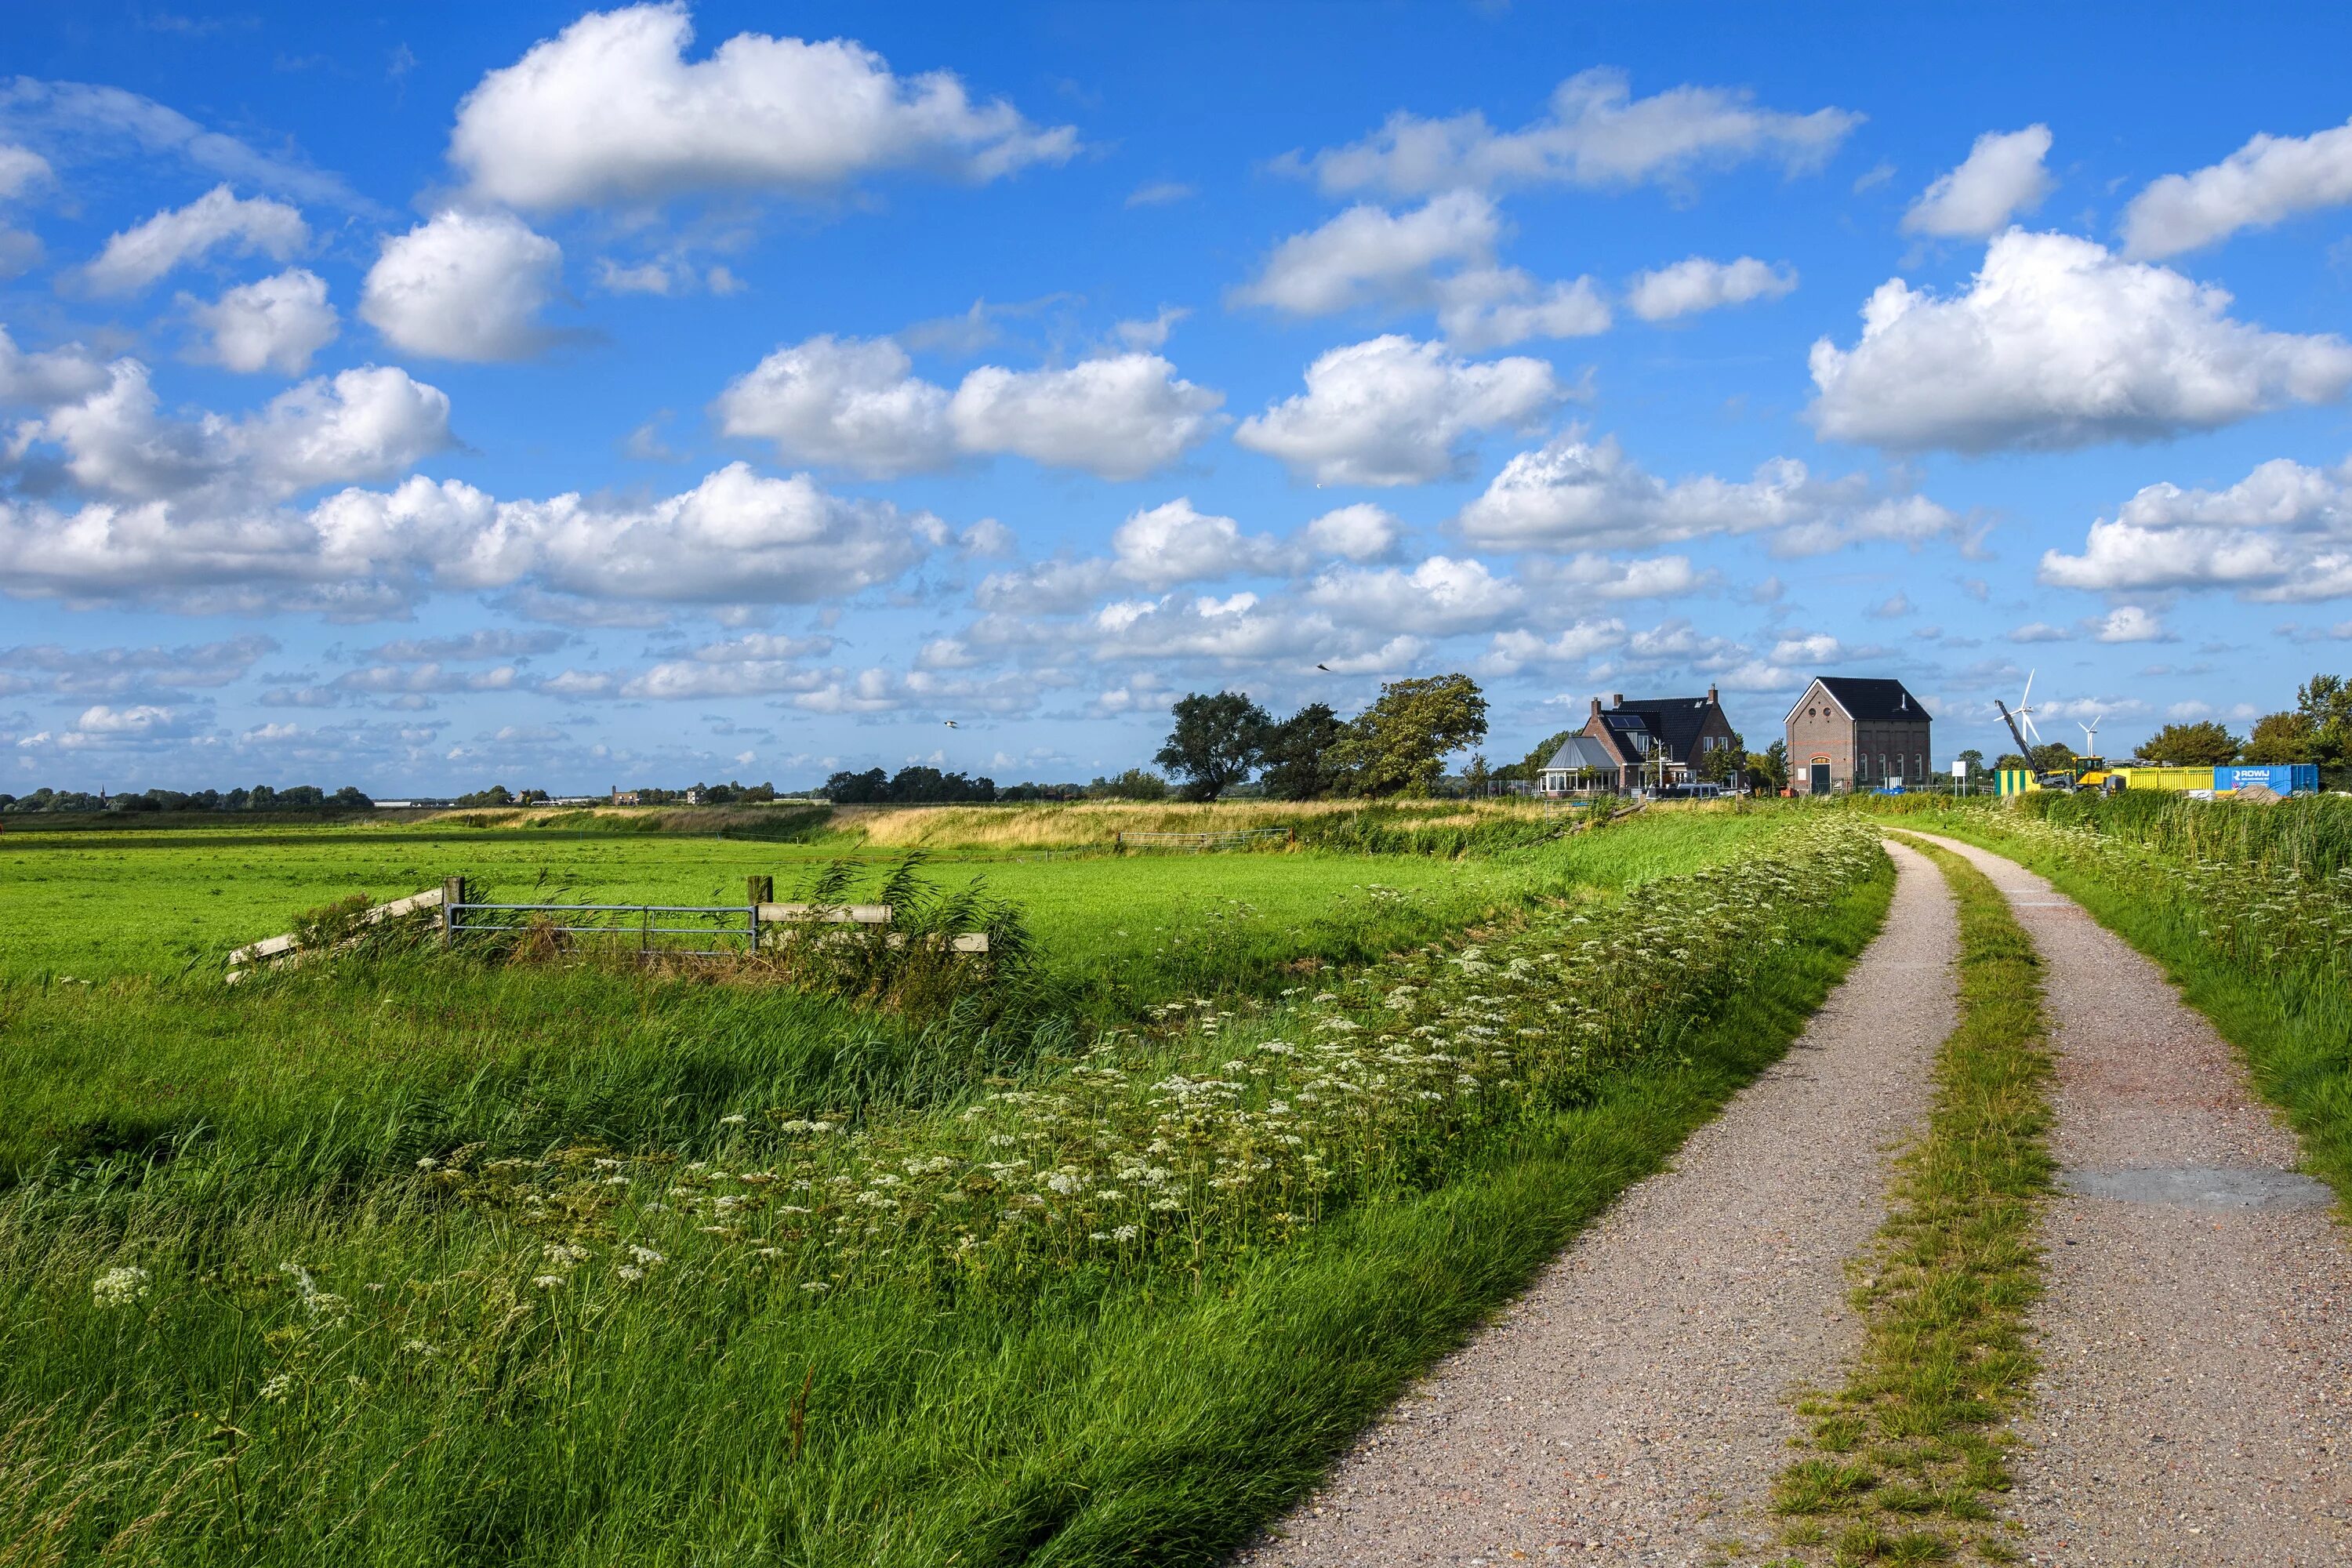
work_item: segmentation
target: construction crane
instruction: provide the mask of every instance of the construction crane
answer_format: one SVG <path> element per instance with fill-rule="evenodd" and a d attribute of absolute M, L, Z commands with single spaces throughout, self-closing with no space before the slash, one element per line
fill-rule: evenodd
<path fill-rule="evenodd" d="M 2019 754 L 2030 771 L 2032 765 L 2032 747 L 2027 737 L 2027 731 L 2032 725 L 2030 698 L 2033 671 L 2030 671 L 2017 709 L 2014 712 L 1996 697 L 1996 706 L 2016 743 Z"/>

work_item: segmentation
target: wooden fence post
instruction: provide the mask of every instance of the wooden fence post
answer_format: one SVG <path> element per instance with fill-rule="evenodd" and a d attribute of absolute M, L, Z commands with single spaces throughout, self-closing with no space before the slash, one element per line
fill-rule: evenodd
<path fill-rule="evenodd" d="M 446 878 L 442 886 L 442 938 L 445 947 L 450 945 L 460 924 L 457 906 L 465 901 L 463 879 L 458 877 Z"/>
<path fill-rule="evenodd" d="M 754 906 L 774 901 L 772 875 L 752 875 L 747 877 L 747 903 Z"/>

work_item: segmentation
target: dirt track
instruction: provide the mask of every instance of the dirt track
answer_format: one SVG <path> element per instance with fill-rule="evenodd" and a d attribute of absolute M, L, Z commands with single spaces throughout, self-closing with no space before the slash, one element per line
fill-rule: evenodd
<path fill-rule="evenodd" d="M 1937 839 L 1978 865 L 2001 889 L 2042 954 L 2059 1058 L 2054 1147 L 2062 1179 L 2045 1226 L 2050 1289 L 2036 1316 L 2044 1369 L 2027 1421 L 2011 1508 L 2030 1562 L 2055 1564 L 2315 1564 L 2352 1563 L 2352 1259 L 2322 1185 L 2295 1173 L 2295 1141 L 2252 1096 L 2235 1053 L 2151 964 L 2041 879 L 2007 860 L 1955 841 Z"/>
<path fill-rule="evenodd" d="M 1755 1517 L 1796 1426 L 1786 1397 L 1794 1384 L 1833 1385 L 1857 1337 L 1843 1268 L 1883 1220 L 1887 1157 L 1926 1110 L 1930 1062 L 1953 1024 L 1955 915 L 1941 877 L 1917 854 L 1894 846 L 1899 880 L 1886 925 L 1789 1054 L 1686 1143 L 1674 1168 L 1637 1185 L 1471 1344 L 1436 1368 L 1339 1464 L 1318 1494 L 1238 1561 L 1252 1567 L 1577 1561 L 1617 1564 L 1685 1564 Z"/>

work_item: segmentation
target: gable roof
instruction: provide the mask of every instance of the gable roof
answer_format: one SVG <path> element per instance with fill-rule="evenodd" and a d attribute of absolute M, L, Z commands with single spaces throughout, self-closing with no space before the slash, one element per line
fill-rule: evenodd
<path fill-rule="evenodd" d="M 1603 742 L 1578 732 L 1568 737 L 1545 765 L 1547 770 L 1576 771 L 1589 769 L 1615 770 L 1623 764 Z"/>
<path fill-rule="evenodd" d="M 1644 729 L 1657 740 L 1672 761 L 1687 763 L 1694 761 L 1693 752 L 1708 712 L 1715 705 L 1707 697 L 1627 700 L 1602 712 L 1601 717 L 1613 729 Z M 1621 720 L 1640 720 L 1639 724 L 1617 722 Z"/>
<path fill-rule="evenodd" d="M 1931 714 L 1899 679 L 1840 677 L 1818 677 L 1807 687 L 1819 686 L 1857 722 L 1931 722 Z"/>

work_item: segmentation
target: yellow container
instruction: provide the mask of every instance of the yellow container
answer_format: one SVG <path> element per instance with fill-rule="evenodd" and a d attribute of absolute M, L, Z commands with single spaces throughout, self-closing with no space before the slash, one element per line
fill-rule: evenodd
<path fill-rule="evenodd" d="M 2152 766 L 2117 768 L 2110 771 L 2124 778 L 2126 789 L 2184 791 L 2194 789 L 2212 789 L 2215 785 L 2215 770 L 2210 766 Z"/>

